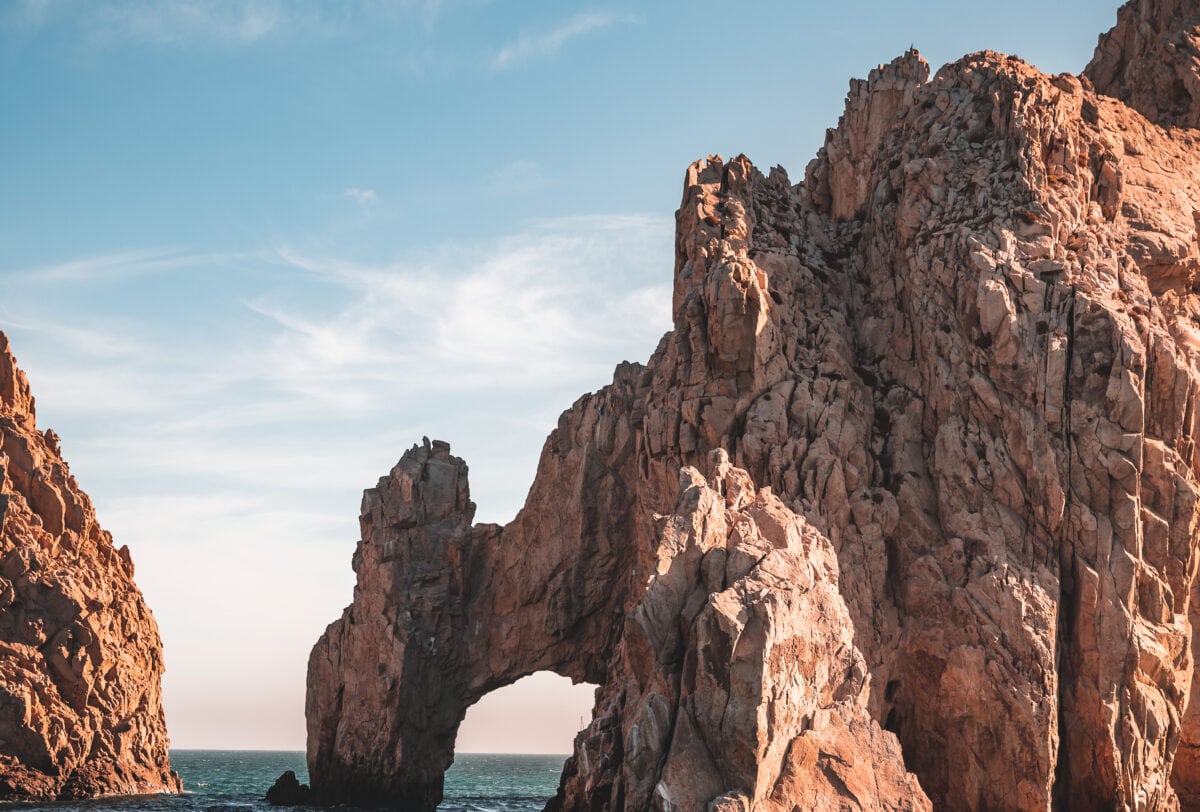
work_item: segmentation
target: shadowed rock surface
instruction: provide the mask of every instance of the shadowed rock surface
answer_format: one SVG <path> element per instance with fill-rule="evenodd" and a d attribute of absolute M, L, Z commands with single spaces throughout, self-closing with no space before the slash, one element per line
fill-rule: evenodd
<path fill-rule="evenodd" d="M 621 364 L 611 385 L 576 402 L 548 439 L 526 505 L 509 526 L 473 525 L 464 464 L 441 443 L 415 447 L 364 499 L 354 602 L 317 643 L 309 663 L 309 773 L 321 798 L 434 809 L 465 708 L 493 689 L 541 669 L 600 684 L 592 722 L 579 734 L 551 810 L 917 809 L 1175 809 L 1200 804 L 1200 710 L 1193 673 L 1197 595 L 1197 396 L 1200 392 L 1200 132 L 1169 126 L 1194 123 L 1181 95 L 1162 96 L 1162 74 L 1196 78 L 1185 49 L 1197 5 L 1137 0 L 1124 8 L 1084 78 L 1045 75 L 1016 58 L 983 51 L 941 68 L 935 77 L 914 51 L 852 83 L 844 115 L 796 186 L 780 168 L 763 175 L 744 158 L 702 160 L 689 168 L 677 220 L 672 330 L 646 365 Z M 1136 56 L 1165 42 L 1171 59 Z"/>
<path fill-rule="evenodd" d="M 157 626 L 132 578 L 134 570 L 128 547 L 114 548 L 111 536 L 97 525 L 94 509 L 61 457 L 55 432 L 36 428 L 34 402 L 25 376 L 17 367 L 5 336 L 0 332 L 0 685 L 0 800 L 48 800 L 181 791 L 180 779 L 170 768 L 160 689 L 163 661 Z"/>

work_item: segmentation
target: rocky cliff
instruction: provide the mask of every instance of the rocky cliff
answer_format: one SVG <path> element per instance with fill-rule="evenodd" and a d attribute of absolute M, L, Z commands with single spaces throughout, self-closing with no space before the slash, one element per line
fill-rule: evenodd
<path fill-rule="evenodd" d="M 157 626 L 133 580 L 134 567 L 127 547 L 115 548 L 110 535 L 97 524 L 93 507 L 61 457 L 55 432 L 36 429 L 34 400 L 24 374 L 17 368 L 6 337 L 0 332 L 0 800 L 82 799 L 100 795 L 179 792 L 180 778 L 170 769 L 160 690 L 163 661 Z"/>
<path fill-rule="evenodd" d="M 364 500 L 354 602 L 316 644 L 309 665 L 309 763 L 315 791 L 325 799 L 434 809 L 464 710 L 489 691 L 541 669 L 600 684 L 592 722 L 578 736 L 551 809 L 578 810 L 975 809 L 1171 809 L 1200 805 L 1200 700 L 1194 680 L 1200 454 L 1195 443 L 1200 389 L 1200 144 L 1194 0 L 1132 0 L 1082 76 L 1047 76 L 1015 57 L 979 52 L 930 74 L 914 51 L 852 83 L 844 114 L 798 185 L 777 168 L 764 176 L 744 158 L 701 160 L 688 170 L 677 221 L 673 327 L 646 365 L 621 364 L 610 386 L 575 403 L 548 439 L 525 507 L 508 526 L 473 525 L 465 467 L 442 443 L 413 448 Z"/>

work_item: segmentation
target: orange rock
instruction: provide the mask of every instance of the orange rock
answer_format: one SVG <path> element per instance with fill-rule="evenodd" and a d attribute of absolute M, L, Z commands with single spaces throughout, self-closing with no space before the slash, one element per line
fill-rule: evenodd
<path fill-rule="evenodd" d="M 34 400 L 24 374 L 17 368 L 6 337 L 0 332 L 0 800 L 49 800 L 181 791 L 180 778 L 170 768 L 161 699 L 162 652 L 157 627 L 133 580 L 133 565 L 127 548 L 114 549 L 111 536 L 99 527 L 89 497 L 80 490 L 61 457 L 55 432 L 36 430 Z"/>

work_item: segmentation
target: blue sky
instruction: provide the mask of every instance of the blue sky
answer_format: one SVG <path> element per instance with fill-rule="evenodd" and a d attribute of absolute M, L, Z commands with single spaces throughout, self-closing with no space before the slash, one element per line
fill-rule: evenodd
<path fill-rule="evenodd" d="M 422 435 L 446 439 L 469 461 L 480 520 L 507 521 L 520 506 L 546 433 L 574 398 L 607 382 L 617 361 L 645 359 L 669 324 L 673 215 L 686 165 L 710 153 L 747 153 L 762 169 L 781 163 L 797 181 L 841 109 L 848 80 L 916 45 L 934 66 L 983 47 L 1016 53 L 1048 72 L 1079 71 L 1116 15 L 1117 0 L 976 2 L 847 0 L 839 3 L 573 3 L 454 0 L 371 1 L 9 0 L 0 10 L 0 319 L 38 396 L 40 425 L 60 432 L 64 453 L 119 543 L 128 543 L 166 643 L 168 723 L 177 746 L 302 748 L 304 663 L 311 643 L 349 600 L 359 495 Z M 566 749 L 589 695 L 544 680 L 509 701 L 528 720 L 532 700 L 547 708 L 546 733 L 513 745 L 495 708 L 481 708 L 464 749 Z"/>

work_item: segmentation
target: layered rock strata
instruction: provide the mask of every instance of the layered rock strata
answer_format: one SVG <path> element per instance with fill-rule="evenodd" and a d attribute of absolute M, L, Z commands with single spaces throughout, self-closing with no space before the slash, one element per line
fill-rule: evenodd
<path fill-rule="evenodd" d="M 133 580 L 134 570 L 128 547 L 114 548 L 111 536 L 97 525 L 94 509 L 61 457 L 55 432 L 37 430 L 33 397 L 24 374 L 17 367 L 5 336 L 0 332 L 0 800 L 55 800 L 181 791 L 180 779 L 170 768 L 160 689 L 163 661 L 157 626 Z"/>
<path fill-rule="evenodd" d="M 1200 136 L 1168 73 L 1190 88 L 1194 3 L 1136 0 L 1123 9 L 1084 77 L 1044 75 L 1019 59 L 989 52 L 970 55 L 935 74 L 914 51 L 852 84 L 845 113 L 798 185 L 778 168 L 764 176 L 744 158 L 700 160 L 689 169 L 677 221 L 673 327 L 646 365 L 621 364 L 611 385 L 576 402 L 548 438 L 526 505 L 509 526 L 473 526 L 463 464 L 434 444 L 412 451 L 364 500 L 355 602 L 315 646 L 309 669 L 309 763 L 315 791 L 325 798 L 433 809 L 464 710 L 484 693 L 541 669 L 600 684 L 593 721 L 578 737 L 552 809 L 797 809 L 830 797 L 866 808 L 990 809 L 1174 809 L 1200 802 L 1200 702 L 1193 702 L 1200 458 L 1196 445 L 1200 349 Z M 728 503 L 728 472 L 703 485 L 687 466 L 704 469 L 715 450 L 773 495 Z M 867 786 L 813 771 L 839 749 L 878 758 L 885 782 Z M 753 525 L 765 556 L 746 571 L 729 564 L 747 553 L 737 528 Z M 737 697 L 729 728 L 712 722 L 719 696 Z M 1137 59 L 1141 42 L 1162 45 L 1154 59 Z M 817 605 L 823 620 L 799 633 Z"/>

